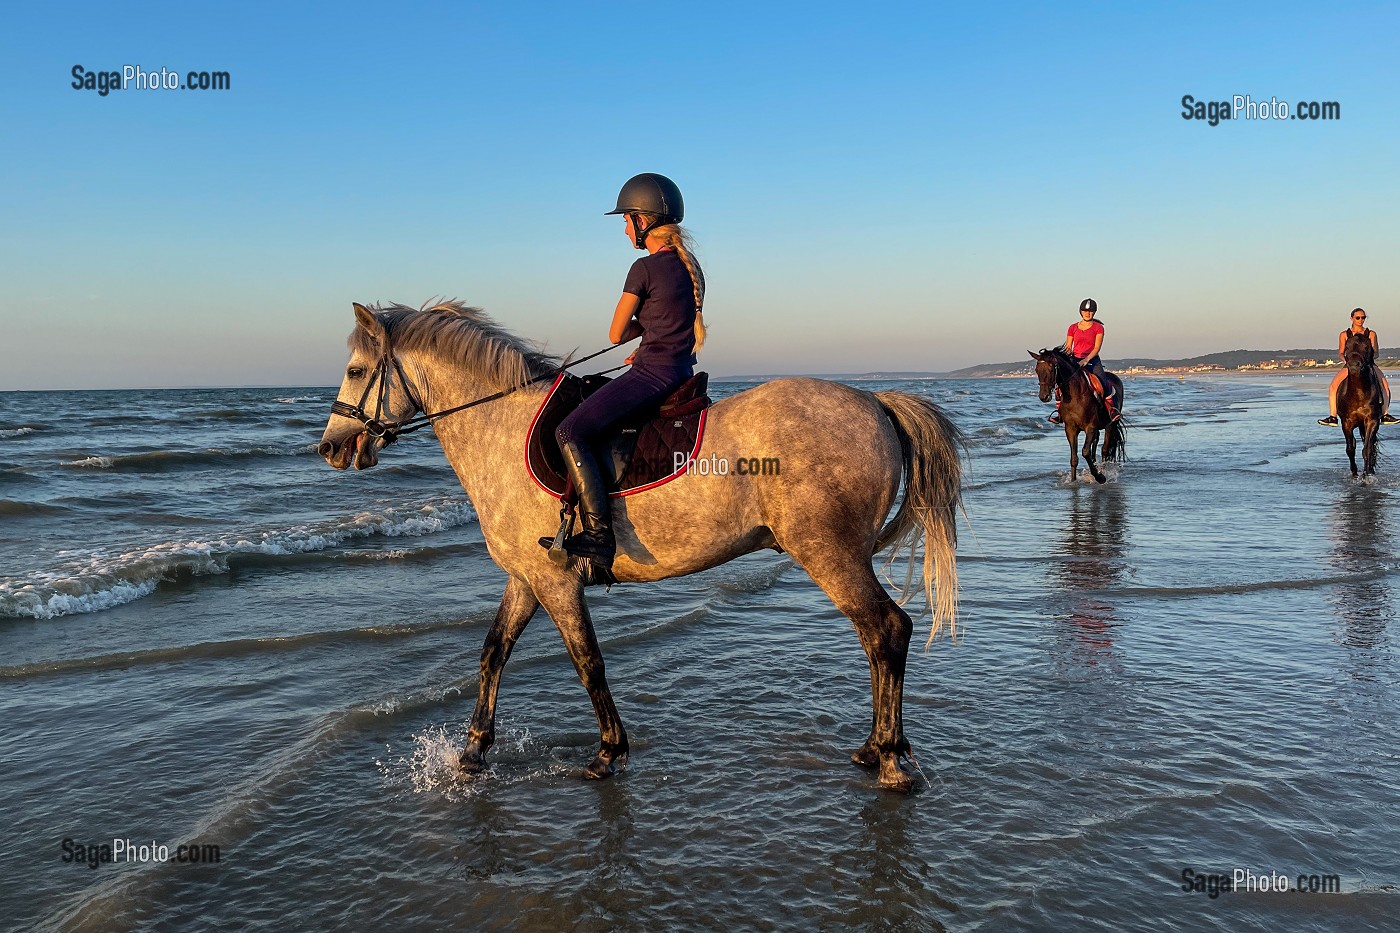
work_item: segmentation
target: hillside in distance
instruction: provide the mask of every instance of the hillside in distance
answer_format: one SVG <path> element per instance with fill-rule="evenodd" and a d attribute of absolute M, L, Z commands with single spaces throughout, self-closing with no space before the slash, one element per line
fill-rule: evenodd
<path fill-rule="evenodd" d="M 1340 368 L 1341 364 L 1335 350 L 1309 349 L 1277 350 L 1252 350 L 1238 349 L 1183 359 L 1165 360 L 1146 358 L 1104 359 L 1107 370 L 1128 374 L 1208 372 L 1266 372 Z M 1018 362 L 981 364 L 945 373 L 943 378 L 988 378 L 1033 375 L 1034 361 L 1027 357 Z M 1389 348 L 1380 350 L 1379 361 L 1385 367 L 1400 367 L 1400 349 Z"/>
<path fill-rule="evenodd" d="M 1125 374 L 1303 371 L 1317 369 L 1338 369 L 1342 365 L 1335 352 L 1321 349 L 1259 350 L 1236 349 L 1183 359 L 1127 358 L 1104 360 L 1105 366 L 1110 371 Z M 1033 361 L 1028 357 L 1020 361 L 1003 363 L 985 363 L 946 372 L 924 371 L 875 371 L 860 373 L 777 373 L 716 376 L 717 381 L 740 382 L 762 382 L 794 375 L 805 375 L 842 382 L 990 378 L 1034 375 Z M 1378 361 L 1384 368 L 1400 368 L 1400 348 L 1385 348 L 1380 351 Z"/>

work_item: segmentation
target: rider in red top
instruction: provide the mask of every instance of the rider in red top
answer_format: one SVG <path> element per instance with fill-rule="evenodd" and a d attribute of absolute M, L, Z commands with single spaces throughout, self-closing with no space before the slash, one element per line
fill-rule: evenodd
<path fill-rule="evenodd" d="M 1089 325 L 1087 328 L 1081 328 L 1078 322 L 1068 327 L 1066 345 L 1072 354 L 1082 361 L 1097 357 L 1105 331 L 1102 323 L 1092 319 L 1092 311 L 1089 311 L 1090 317 L 1085 318 Z"/>
<path fill-rule="evenodd" d="M 1105 330 L 1103 324 L 1095 319 L 1097 305 L 1095 299 L 1087 298 L 1081 302 L 1079 309 L 1081 320 L 1070 325 L 1068 329 L 1064 349 L 1077 359 L 1080 367 L 1093 372 L 1107 392 L 1108 386 L 1099 353 L 1103 342 Z M 1061 423 L 1057 401 L 1056 409 L 1047 419 L 1054 423 Z"/>

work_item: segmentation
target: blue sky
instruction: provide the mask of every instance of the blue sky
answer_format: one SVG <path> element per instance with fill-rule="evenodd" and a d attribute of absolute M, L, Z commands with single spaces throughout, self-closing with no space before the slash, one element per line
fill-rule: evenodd
<path fill-rule="evenodd" d="M 341 4 L 318 12 L 272 4 L 115 6 L 78 3 L 11 11 L 1 41 L 0 323 L 6 336 L 0 389 L 337 383 L 354 301 L 418 303 L 434 295 L 460 296 L 555 350 L 600 347 L 632 253 L 610 209 L 621 182 L 638 171 L 661 171 L 680 183 L 710 283 L 705 367 L 714 373 L 939 370 L 1015 357 L 1061 338 L 1081 297 L 1096 296 L 1109 331 L 1104 355 L 1172 357 L 1234 348 L 1330 347 L 1353 305 L 1365 306 L 1386 345 L 1400 345 L 1393 248 L 1400 232 L 1395 8 L 1179 5 L 684 5 Z M 1181 96 L 1225 100 L 1234 96 L 1341 102 L 1341 120 L 1207 124 L 1181 119 Z M 230 71 L 231 91 L 94 93 L 71 88 L 71 67 Z"/>

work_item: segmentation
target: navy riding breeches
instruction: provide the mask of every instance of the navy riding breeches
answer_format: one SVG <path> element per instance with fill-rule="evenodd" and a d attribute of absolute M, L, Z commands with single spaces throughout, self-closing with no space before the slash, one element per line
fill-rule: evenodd
<path fill-rule="evenodd" d="M 632 415 L 655 413 L 671 392 L 693 375 L 693 368 L 688 362 L 683 364 L 650 361 L 635 363 L 630 370 L 601 387 L 561 422 L 556 432 L 556 439 L 561 446 L 572 441 L 591 447 L 605 436 L 609 428 Z"/>
<path fill-rule="evenodd" d="M 1106 379 L 1104 367 L 1099 356 L 1095 355 L 1083 364 L 1083 368 L 1093 373 L 1097 376 L 1104 388 L 1105 394 L 1111 391 Z"/>

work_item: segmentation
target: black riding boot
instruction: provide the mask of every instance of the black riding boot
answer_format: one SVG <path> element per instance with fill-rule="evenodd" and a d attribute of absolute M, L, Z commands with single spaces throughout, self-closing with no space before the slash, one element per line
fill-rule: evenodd
<path fill-rule="evenodd" d="M 578 506 L 583 528 L 582 532 L 570 536 L 564 543 L 564 548 L 571 556 L 590 559 L 598 569 L 610 571 L 616 548 L 611 522 L 610 500 L 600 469 L 592 452 L 586 445 L 570 441 L 562 447 L 568 474 L 578 494 Z"/>

